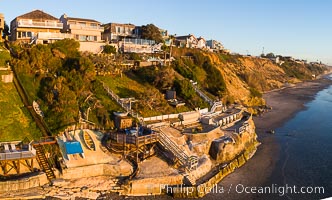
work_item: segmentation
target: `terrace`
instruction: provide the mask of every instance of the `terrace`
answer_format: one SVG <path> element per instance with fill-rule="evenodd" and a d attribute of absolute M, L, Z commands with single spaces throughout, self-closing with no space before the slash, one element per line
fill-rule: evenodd
<path fill-rule="evenodd" d="M 30 20 L 26 21 L 21 21 L 21 20 L 17 22 L 17 27 L 21 27 L 38 28 L 49 28 L 62 29 L 63 27 L 63 23 L 52 21 L 39 22 Z"/>

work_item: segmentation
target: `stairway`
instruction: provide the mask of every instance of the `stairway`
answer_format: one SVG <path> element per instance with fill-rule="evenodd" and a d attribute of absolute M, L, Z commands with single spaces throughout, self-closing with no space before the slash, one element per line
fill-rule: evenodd
<path fill-rule="evenodd" d="M 214 102 L 214 103 L 210 111 L 212 113 L 216 112 L 217 109 L 220 109 L 217 111 L 222 112 L 223 110 L 223 105 L 221 101 L 218 101 Z"/>
<path fill-rule="evenodd" d="M 188 174 L 184 176 L 186 181 L 188 185 L 192 186 L 196 185 L 196 178 L 192 175 Z"/>
<path fill-rule="evenodd" d="M 38 144 L 33 147 L 37 150 L 36 151 L 37 160 L 40 166 L 46 174 L 47 177 L 49 181 L 56 178 L 54 173 L 45 155 L 44 148 L 43 150 L 43 145 Z"/>
<path fill-rule="evenodd" d="M 195 156 L 191 156 L 189 157 L 183 150 L 179 148 L 177 144 L 176 144 L 164 133 L 159 129 L 159 142 L 164 148 L 168 150 L 178 159 L 182 166 L 183 164 L 188 170 L 192 170 L 193 168 L 193 163 L 189 161 L 191 161 L 194 157 L 195 159 L 193 160 L 197 160 L 197 157 Z M 197 165 L 197 163 L 194 164 Z"/>
<path fill-rule="evenodd" d="M 105 90 L 110 97 L 114 100 L 125 110 L 132 116 L 136 118 L 142 122 L 144 122 L 143 117 L 141 116 L 136 112 L 132 109 L 131 109 L 129 105 L 125 103 L 123 103 L 122 99 L 109 88 L 105 83 L 101 81 L 101 82 L 103 85 L 104 90 Z"/>
<path fill-rule="evenodd" d="M 205 101 L 211 106 L 213 106 L 214 102 L 214 101 L 207 96 L 203 91 L 199 89 L 195 82 L 192 82 L 192 85 L 194 89 L 199 96 L 205 100 L 203 101 Z"/>

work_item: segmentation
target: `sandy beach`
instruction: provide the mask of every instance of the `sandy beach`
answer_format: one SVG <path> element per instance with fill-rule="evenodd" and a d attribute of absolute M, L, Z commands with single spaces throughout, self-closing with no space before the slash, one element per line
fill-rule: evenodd
<path fill-rule="evenodd" d="M 219 198 L 232 199 L 259 199 L 258 194 L 240 194 L 236 192 L 236 186 L 239 190 L 243 186 L 237 186 L 241 184 L 244 186 L 263 186 L 266 181 L 270 176 L 275 165 L 279 157 L 279 146 L 273 134 L 266 133 L 268 131 L 280 127 L 290 119 L 294 117 L 296 113 L 304 109 L 306 103 L 314 99 L 317 93 L 332 84 L 332 81 L 325 78 L 321 78 L 313 81 L 303 82 L 291 87 L 266 93 L 263 96 L 267 103 L 267 105 L 273 108 L 269 111 L 260 116 L 254 118 L 256 129 L 258 136 L 258 140 L 262 143 L 259 147 L 253 158 L 248 161 L 245 165 L 228 176 L 218 184 L 217 190 L 205 196 L 205 199 L 215 199 Z"/>

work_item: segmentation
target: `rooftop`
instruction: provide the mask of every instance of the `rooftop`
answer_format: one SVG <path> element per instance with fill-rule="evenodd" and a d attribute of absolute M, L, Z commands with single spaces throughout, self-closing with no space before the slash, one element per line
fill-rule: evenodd
<path fill-rule="evenodd" d="M 28 13 L 21 15 L 15 18 L 15 19 L 19 18 L 28 19 L 38 20 L 42 21 L 49 20 L 56 20 L 58 21 L 59 19 L 55 17 L 40 10 L 36 10 L 32 11 Z"/>

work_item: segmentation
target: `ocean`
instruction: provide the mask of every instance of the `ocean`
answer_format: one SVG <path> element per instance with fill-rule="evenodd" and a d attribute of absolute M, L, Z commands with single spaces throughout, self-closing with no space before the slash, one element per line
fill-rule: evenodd
<path fill-rule="evenodd" d="M 280 146 L 280 155 L 272 174 L 268 179 L 264 185 L 269 186 L 273 185 L 280 190 L 277 194 L 267 195 L 261 195 L 262 199 L 268 198 L 277 199 L 277 197 L 282 197 L 282 199 L 320 199 L 328 197 L 332 197 L 332 85 L 330 87 L 319 92 L 316 96 L 314 100 L 306 104 L 306 109 L 298 113 L 290 120 L 281 127 L 275 130 L 275 136 Z"/>

